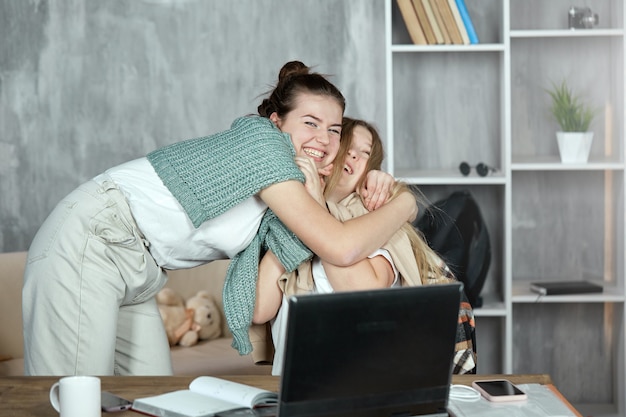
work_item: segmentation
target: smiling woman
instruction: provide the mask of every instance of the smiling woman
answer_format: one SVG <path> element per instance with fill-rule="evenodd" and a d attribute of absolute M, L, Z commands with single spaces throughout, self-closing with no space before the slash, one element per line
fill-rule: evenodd
<path fill-rule="evenodd" d="M 368 173 L 381 168 L 384 157 L 384 150 L 381 138 L 376 128 L 371 124 L 365 121 L 344 117 L 342 136 L 345 141 L 338 152 L 337 161 L 344 161 L 344 165 L 336 166 L 325 187 L 324 195 L 327 200 L 333 202 L 338 202 L 360 188 L 366 180 Z"/>
<path fill-rule="evenodd" d="M 281 117 L 276 111 L 270 114 L 269 119 L 282 131 L 291 132 L 293 145 L 296 150 L 296 154 L 300 156 L 306 156 L 310 158 L 321 175 L 329 175 L 332 168 L 332 162 L 338 152 L 341 132 L 341 121 L 335 119 L 340 110 L 338 103 L 329 103 L 325 97 L 312 93 L 302 93 L 296 99 L 294 110 Z"/>
<path fill-rule="evenodd" d="M 333 217 L 311 197 L 303 185 L 305 177 L 293 158 L 304 158 L 318 170 L 326 170 L 337 154 L 345 101 L 341 92 L 322 75 L 310 71 L 302 62 L 285 63 L 273 92 L 259 107 L 259 116 L 240 117 L 233 122 L 229 130 L 159 148 L 144 157 L 113 167 L 77 188 L 60 202 L 39 230 L 29 251 L 24 281 L 23 300 L 26 374 L 68 375 L 75 374 L 171 374 L 170 351 L 154 297 L 166 282 L 166 269 L 188 268 L 218 259 L 232 258 L 224 289 L 224 311 L 237 348 L 242 355 L 252 351 L 247 331 L 252 317 L 259 250 L 264 243 L 273 250 L 286 270 L 292 270 L 314 253 L 333 264 L 348 265 L 361 259 L 388 239 L 395 228 L 416 215 L 415 199 L 407 193 L 368 216 L 343 223 Z M 227 240 L 217 230 L 230 230 Z"/>

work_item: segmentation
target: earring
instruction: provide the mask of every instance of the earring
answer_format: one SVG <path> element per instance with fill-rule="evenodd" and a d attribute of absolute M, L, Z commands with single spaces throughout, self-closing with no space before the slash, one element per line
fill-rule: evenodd
<path fill-rule="evenodd" d="M 485 164 L 481 162 L 475 166 L 476 171 L 479 176 L 483 177 L 487 176 L 491 172 L 496 172 L 496 169 Z M 460 163 L 459 168 L 460 172 L 465 176 L 467 176 L 470 174 L 472 166 L 471 166 L 466 162 L 464 161 Z"/>

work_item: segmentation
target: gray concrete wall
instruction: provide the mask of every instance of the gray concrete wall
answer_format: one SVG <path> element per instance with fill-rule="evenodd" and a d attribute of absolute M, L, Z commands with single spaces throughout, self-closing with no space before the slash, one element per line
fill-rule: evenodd
<path fill-rule="evenodd" d="M 0 0 L 0 253 L 27 249 L 39 226 L 57 202 L 78 185 L 113 165 L 141 156 L 157 147 L 179 140 L 205 135 L 227 128 L 235 117 L 254 112 L 261 99 L 275 81 L 279 69 L 286 61 L 298 59 L 326 74 L 345 94 L 348 102 L 347 114 L 372 120 L 385 133 L 385 84 L 384 1 L 374 0 Z"/>

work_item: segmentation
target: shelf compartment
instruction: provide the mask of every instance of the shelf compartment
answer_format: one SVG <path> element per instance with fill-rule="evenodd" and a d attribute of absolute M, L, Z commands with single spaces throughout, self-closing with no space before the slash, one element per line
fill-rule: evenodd
<path fill-rule="evenodd" d="M 551 99 L 546 90 L 566 79 L 569 86 L 577 95 L 581 95 L 597 112 L 589 130 L 595 132 L 589 161 L 602 161 L 623 162 L 624 149 L 623 145 L 624 127 L 622 119 L 624 113 L 623 98 L 623 37 L 609 38 L 584 37 L 566 39 L 562 38 L 518 39 L 511 43 L 511 153 L 515 159 L 535 157 L 559 157 L 555 132 L 561 129 L 551 114 Z"/>
<path fill-rule="evenodd" d="M 545 279 L 565 277 L 570 280 L 598 277 L 609 282 L 623 281 L 624 269 L 624 207 L 623 198 L 624 172 L 602 171 L 520 171 L 512 174 L 512 207 L 511 222 L 513 282 L 530 277 Z"/>
<path fill-rule="evenodd" d="M 622 18 L 623 14 L 623 5 L 622 0 L 596 0 L 577 3 L 570 0 L 526 0 L 522 1 L 516 0 L 510 0 L 510 18 L 511 36 L 520 32 L 530 32 L 535 31 L 548 34 L 560 31 L 569 31 L 568 22 L 568 13 L 570 6 L 583 6 L 590 7 L 593 13 L 597 13 L 599 17 L 599 23 L 590 29 L 578 29 L 574 32 L 593 31 L 613 33 L 623 28 Z"/>
<path fill-rule="evenodd" d="M 458 170 L 460 161 L 467 161 L 473 165 L 480 162 L 497 167 L 502 166 L 501 122 L 502 116 L 502 103 L 501 84 L 493 81 L 500 78 L 502 58 L 499 54 L 480 52 L 471 54 L 451 52 L 446 54 L 436 53 L 406 54 L 394 54 L 393 77 L 393 103 L 411 103 L 403 106 L 395 105 L 393 111 L 394 175 L 403 170 Z"/>
<path fill-rule="evenodd" d="M 419 185 L 419 191 L 426 199 L 420 204 L 418 216 L 424 216 L 426 206 L 448 196 L 453 192 L 464 189 L 468 190 L 477 202 L 489 233 L 491 250 L 491 261 L 485 282 L 480 295 L 484 302 L 484 311 L 478 314 L 490 316 L 499 316 L 505 313 L 503 280 L 504 272 L 503 259 L 504 221 L 501 214 L 504 209 L 504 187 L 488 185 Z M 482 308 L 476 308 L 477 312 Z"/>
<path fill-rule="evenodd" d="M 502 0 L 485 0 L 473 1 L 466 1 L 466 5 L 479 39 L 480 45 L 485 44 L 502 44 L 504 39 L 503 20 L 503 4 Z M 391 41 L 393 45 L 412 45 L 406 26 L 398 7 L 396 0 L 390 0 L 391 4 L 391 26 L 392 34 Z M 464 47 L 474 47 L 474 45 L 468 45 Z M 438 47 L 436 44 L 432 47 Z"/>
<path fill-rule="evenodd" d="M 595 404 L 595 410 L 613 408 L 620 402 L 624 392 L 618 392 L 619 377 L 614 371 L 619 368 L 620 360 L 618 352 L 623 337 L 624 315 L 624 303 L 540 303 L 536 304 L 513 304 L 513 336 L 514 356 L 513 373 L 548 373 L 560 391 L 575 407 L 579 408 L 579 404 L 585 404 L 585 410 L 589 409 L 588 404 Z"/>

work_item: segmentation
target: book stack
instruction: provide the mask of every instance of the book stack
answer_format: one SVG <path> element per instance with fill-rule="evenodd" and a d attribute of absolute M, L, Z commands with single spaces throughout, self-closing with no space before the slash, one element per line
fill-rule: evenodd
<path fill-rule="evenodd" d="M 413 43 L 417 45 L 465 45 L 480 43 L 464 0 L 396 0 L 410 36 Z"/>

